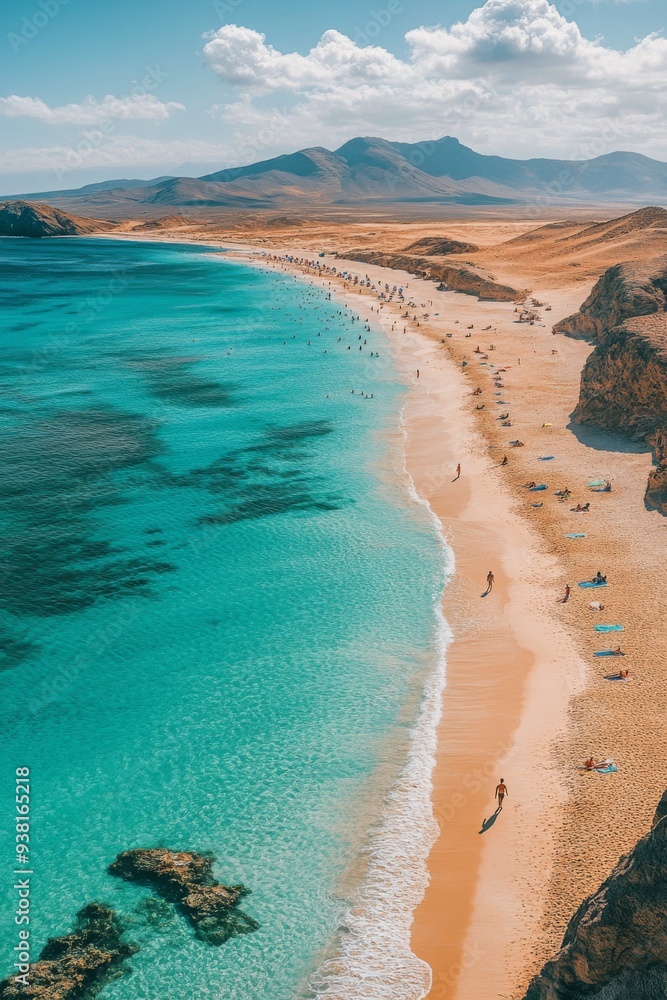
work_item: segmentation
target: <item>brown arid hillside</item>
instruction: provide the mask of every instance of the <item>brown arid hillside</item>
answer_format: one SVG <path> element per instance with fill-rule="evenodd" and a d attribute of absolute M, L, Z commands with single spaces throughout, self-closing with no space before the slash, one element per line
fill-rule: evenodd
<path fill-rule="evenodd" d="M 117 224 L 112 222 L 79 217 L 45 204 L 34 204 L 21 201 L 0 202 L 0 235 L 19 237 L 43 237 L 88 235 L 113 230 Z"/>

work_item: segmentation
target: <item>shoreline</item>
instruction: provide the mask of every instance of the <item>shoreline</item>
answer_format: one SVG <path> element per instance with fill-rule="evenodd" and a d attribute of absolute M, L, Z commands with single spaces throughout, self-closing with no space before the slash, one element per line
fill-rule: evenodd
<path fill-rule="evenodd" d="M 539 539 L 516 517 L 502 485 L 487 482 L 492 467 L 485 453 L 485 442 L 465 410 L 466 384 L 449 356 L 410 322 L 407 337 L 390 329 L 401 315 L 397 308 L 374 308 L 377 301 L 347 285 L 332 281 L 330 290 L 342 301 L 367 310 L 373 300 L 373 323 L 385 332 L 406 379 L 407 394 L 404 410 L 406 468 L 418 495 L 440 522 L 440 531 L 454 555 L 456 569 L 443 594 L 443 614 L 454 635 L 447 649 L 446 681 L 437 738 L 438 747 L 432 781 L 432 806 L 440 830 L 428 859 L 429 885 L 414 912 L 411 939 L 413 953 L 432 969 L 431 987 L 423 996 L 483 1000 L 500 994 L 488 987 L 493 978 L 501 981 L 500 992 L 514 988 L 516 967 L 525 968 L 530 962 L 514 939 L 524 931 L 525 907 L 537 888 L 545 899 L 550 859 L 554 850 L 553 835 L 541 835 L 539 844 L 529 843 L 534 865 L 523 885 L 516 887 L 510 906 L 495 885 L 494 907 L 477 903 L 482 866 L 489 851 L 478 835 L 480 821 L 493 812 L 493 787 L 512 759 L 525 762 L 535 751 L 535 737 L 522 709 L 538 665 L 543 681 L 555 667 L 567 679 L 564 690 L 552 686 L 549 718 L 543 711 L 536 746 L 543 755 L 545 726 L 553 738 L 563 725 L 571 691 L 577 685 L 564 655 L 541 663 L 544 630 L 556 624 L 541 618 L 534 630 L 521 631 L 518 625 L 526 595 L 512 593 L 517 586 L 526 587 L 521 567 L 512 560 L 500 535 L 484 526 L 490 511 L 513 530 L 515 542 L 530 562 L 530 573 L 553 583 L 555 568 L 540 548 Z M 484 588 L 490 550 L 493 554 L 496 578 L 492 600 L 501 610 L 483 612 L 482 621 L 466 636 Z M 365 264 L 364 273 L 412 289 L 417 279 L 407 274 Z M 529 767 L 524 790 L 539 810 L 549 808 Z M 491 869 L 505 865 L 515 831 L 511 827 L 495 854 Z M 458 484 L 458 498 L 446 490 L 458 461 L 469 467 Z M 474 691 L 481 671 L 486 683 L 494 681 L 493 699 Z M 442 416 L 449 412 L 460 443 L 448 433 L 445 444 L 436 435 L 447 431 Z M 489 506 L 480 516 L 469 489 L 472 468 L 478 505 L 483 494 Z M 328 280 L 287 265 L 287 269 L 328 287 Z M 508 692 L 505 658 L 515 663 L 514 682 Z M 541 909 L 533 916 L 532 936 L 541 932 Z M 517 747 L 515 735 L 523 725 L 526 743 Z M 551 764 L 555 783 L 563 784 L 557 765 Z M 505 615 L 510 607 L 514 620 L 508 629 Z M 407 375 L 420 366 L 420 379 Z M 258 264 L 267 263 L 261 256 L 253 257 Z M 453 782 L 461 791 L 450 792 Z M 557 635 L 563 645 L 568 636 Z"/>
<path fill-rule="evenodd" d="M 667 642 L 656 627 L 656 607 L 667 602 L 658 591 L 666 520 L 642 505 L 649 450 L 595 430 L 573 431 L 568 418 L 577 401 L 581 369 L 592 347 L 581 341 L 551 338 L 551 324 L 576 311 L 590 289 L 578 281 L 533 293 L 550 304 L 548 322 L 518 326 L 512 304 L 480 300 L 460 293 L 436 294 L 434 286 L 401 271 L 339 259 L 335 264 L 377 283 L 406 286 L 422 308 L 439 308 L 442 315 L 412 316 L 392 332 L 403 309 L 358 296 L 401 351 L 411 336 L 416 346 L 402 355 L 421 371 L 408 394 L 409 472 L 438 517 L 457 560 L 457 575 L 445 594 L 444 613 L 456 633 L 457 617 L 468 624 L 480 604 L 479 593 L 489 567 L 489 528 L 493 527 L 500 567 L 495 593 L 503 602 L 494 628 L 450 644 L 433 803 L 442 831 L 429 859 L 430 884 L 413 920 L 412 948 L 433 970 L 431 997 L 471 1000 L 521 996 L 533 975 L 557 951 L 570 916 L 647 829 L 667 779 L 659 748 L 665 745 L 666 698 L 661 669 Z M 609 615 L 632 626 L 632 666 L 641 669 L 633 685 L 610 685 L 591 653 L 597 646 L 587 594 L 574 585 L 597 571 L 601 558 L 615 588 L 608 592 Z M 585 483 L 604 472 L 616 482 L 612 503 L 596 500 L 585 541 L 566 540 L 567 533 L 582 527 L 568 505 L 557 505 L 552 491 L 570 483 L 575 501 L 590 499 Z M 465 339 L 471 326 L 496 365 L 508 368 L 504 404 L 527 447 L 513 451 L 496 416 L 493 381 Z M 466 466 L 472 457 L 474 487 L 469 504 L 453 505 L 448 486 L 458 460 Z M 480 839 L 479 821 L 493 812 L 493 787 L 502 775 L 511 789 L 501 820 Z M 616 756 L 619 771 L 605 779 L 579 773 L 578 764 L 590 753 Z M 551 486 L 537 510 L 521 486 L 540 474 Z M 444 455 L 442 414 L 453 399 L 456 444 Z M 486 742 L 477 709 L 486 694 L 486 717 L 503 731 L 498 743 Z M 351 283 L 325 275 L 344 302 L 357 294 Z M 477 414 L 471 386 L 481 387 L 485 410 Z M 555 451 L 557 465 L 541 466 L 539 455 Z M 626 723 L 627 711 L 642 719 L 642 730 Z M 568 579 L 575 589 L 567 605 L 561 599 Z M 312 271 L 293 264 L 289 269 L 318 281 Z M 508 468 L 496 469 L 505 450 L 512 457 Z M 479 780 L 480 765 L 485 792 L 465 787 Z M 465 558 L 475 570 L 474 583 L 463 569 Z M 434 384 L 427 387 L 426 373 L 437 368 Z M 454 678 L 458 668 L 461 683 L 456 700 Z M 466 455 L 460 433 L 466 426 Z"/>

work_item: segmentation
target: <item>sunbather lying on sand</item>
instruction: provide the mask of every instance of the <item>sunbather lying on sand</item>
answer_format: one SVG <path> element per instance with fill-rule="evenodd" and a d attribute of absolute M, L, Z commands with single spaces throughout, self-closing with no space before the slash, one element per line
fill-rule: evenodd
<path fill-rule="evenodd" d="M 525 446 L 523 441 L 518 440 L 511 443 L 512 448 L 513 447 L 521 447 Z"/>
<path fill-rule="evenodd" d="M 571 508 L 571 512 L 589 512 L 590 507 L 590 503 L 586 503 L 583 507 L 579 502 L 575 508 Z"/>
<path fill-rule="evenodd" d="M 531 482 L 524 484 L 524 488 L 533 489 L 534 489 L 537 485 L 535 481 L 531 481 Z"/>
<path fill-rule="evenodd" d="M 585 760 L 583 764 L 583 768 L 588 771 L 596 770 L 600 768 L 603 768 L 608 766 L 612 763 L 610 759 L 602 760 L 604 761 L 596 762 L 591 756 Z"/>

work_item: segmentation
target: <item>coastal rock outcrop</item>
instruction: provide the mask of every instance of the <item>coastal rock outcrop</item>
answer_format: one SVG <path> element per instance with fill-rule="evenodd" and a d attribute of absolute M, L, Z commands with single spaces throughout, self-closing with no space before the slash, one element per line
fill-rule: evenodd
<path fill-rule="evenodd" d="M 531 982 L 523 1000 L 659 1000 L 667 996 L 667 791 L 658 806 L 651 831 L 619 863 L 599 889 L 584 901 L 568 925 L 560 951 Z"/>
<path fill-rule="evenodd" d="M 108 869 L 110 874 L 151 888 L 164 899 L 175 904 L 193 926 L 197 937 L 213 945 L 221 945 L 231 937 L 257 930 L 260 924 L 237 907 L 239 902 L 249 892 L 243 885 L 225 886 L 215 880 L 211 873 L 215 858 L 191 852 L 177 852 L 159 848 L 129 850 L 120 854 Z"/>
<path fill-rule="evenodd" d="M 85 996 L 94 995 L 105 982 L 123 973 L 123 963 L 139 949 L 122 940 L 124 929 L 113 910 L 102 904 L 93 902 L 87 905 L 77 914 L 75 930 L 70 935 L 49 939 L 42 951 L 39 961 L 30 966 L 26 986 L 13 975 L 0 982 L 0 999 L 7 1000 L 77 1000 Z"/>
<path fill-rule="evenodd" d="M 374 251 L 347 251 L 344 255 L 346 259 L 404 271 L 444 283 L 449 290 L 475 295 L 480 299 L 494 301 L 514 301 L 524 298 L 527 292 L 496 282 L 491 278 L 468 267 L 455 266 L 445 263 L 436 263 L 427 257 L 412 256 Z"/>
<path fill-rule="evenodd" d="M 450 238 L 442 237 L 425 237 L 407 246 L 404 251 L 406 253 L 419 254 L 423 254 L 427 256 L 445 256 L 450 254 L 473 253 L 479 250 L 478 246 L 474 244 L 458 241 Z"/>
<path fill-rule="evenodd" d="M 602 340 L 611 330 L 630 318 L 664 312 L 667 307 L 667 256 L 647 262 L 620 263 L 610 268 L 602 275 L 581 307 L 579 312 L 557 323 L 553 328 L 553 333 L 563 333 L 569 336 Z"/>
<path fill-rule="evenodd" d="M 83 218 L 68 213 L 45 204 L 30 203 L 17 200 L 0 203 L 0 236 L 29 237 L 43 237 L 81 235 L 88 235 L 109 230 L 115 228 L 115 224 L 107 221 Z"/>
<path fill-rule="evenodd" d="M 593 339 L 596 345 L 582 371 L 579 400 L 571 418 L 575 423 L 593 425 L 609 431 L 626 434 L 637 440 L 644 440 L 653 447 L 655 466 L 649 477 L 645 498 L 647 506 L 667 514 L 667 255 L 647 263 L 620 264 L 610 268 L 598 282 L 578 313 L 555 325 L 553 332 Z"/>

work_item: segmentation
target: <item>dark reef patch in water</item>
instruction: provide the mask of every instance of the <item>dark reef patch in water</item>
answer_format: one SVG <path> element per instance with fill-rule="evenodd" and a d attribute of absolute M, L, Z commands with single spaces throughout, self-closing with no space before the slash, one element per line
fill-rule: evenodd
<path fill-rule="evenodd" d="M 162 452 L 154 423 L 135 415 L 100 407 L 76 410 L 59 410 L 33 420 L 18 434 L 7 434 L 0 439 L 0 515 L 5 521 L 5 536 L 0 546 L 0 606 L 15 615 L 49 616 L 67 614 L 90 606 L 99 600 L 138 594 L 150 596 L 151 577 L 174 570 L 170 564 L 126 555 L 126 550 L 100 538 L 93 513 L 108 506 L 123 503 L 123 474 L 149 465 Z"/>
<path fill-rule="evenodd" d="M 167 357 L 134 359 L 125 362 L 128 366 L 141 372 L 153 396 L 162 402 L 173 405 L 190 407 L 223 408 L 236 405 L 239 386 L 231 382 L 220 382 L 198 374 L 191 369 L 201 359 L 196 358 Z"/>
<path fill-rule="evenodd" d="M 341 509 L 347 502 L 335 492 L 327 489 L 324 478 L 311 470 L 317 456 L 315 450 L 306 448 L 304 444 L 334 433 L 330 421 L 318 420 L 267 429 L 255 444 L 230 451 L 206 467 L 194 470 L 174 480 L 181 486 L 200 488 L 227 500 L 224 509 L 203 515 L 197 520 L 200 525 L 221 525 L 300 511 L 324 512 Z"/>
<path fill-rule="evenodd" d="M 0 626 L 0 671 L 11 669 L 20 665 L 39 651 L 39 645 L 13 632 L 3 626 Z"/>

